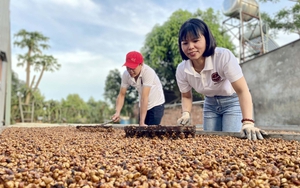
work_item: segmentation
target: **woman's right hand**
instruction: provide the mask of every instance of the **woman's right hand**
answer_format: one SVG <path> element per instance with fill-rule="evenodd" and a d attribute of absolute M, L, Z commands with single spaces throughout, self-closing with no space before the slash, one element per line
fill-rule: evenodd
<path fill-rule="evenodd" d="M 182 115 L 182 117 L 177 120 L 177 125 L 179 126 L 181 126 L 184 125 L 182 126 L 189 125 L 190 121 L 190 113 L 188 112 L 183 112 Z"/>

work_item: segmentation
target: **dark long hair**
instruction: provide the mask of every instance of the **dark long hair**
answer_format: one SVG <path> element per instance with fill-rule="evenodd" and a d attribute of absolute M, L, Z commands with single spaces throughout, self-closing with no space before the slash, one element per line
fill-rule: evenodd
<path fill-rule="evenodd" d="M 206 49 L 204 53 L 203 52 L 203 57 L 207 57 L 213 55 L 215 51 L 216 45 L 215 39 L 212 34 L 209 28 L 204 21 L 201 20 L 197 18 L 192 18 L 188 20 L 181 26 L 181 27 L 179 32 L 178 43 L 181 56 L 183 60 L 187 60 L 189 59 L 184 53 L 182 50 L 181 46 L 181 42 L 184 40 L 186 40 L 188 35 L 191 35 L 192 37 L 199 38 L 201 35 L 205 37 L 206 43 Z"/>

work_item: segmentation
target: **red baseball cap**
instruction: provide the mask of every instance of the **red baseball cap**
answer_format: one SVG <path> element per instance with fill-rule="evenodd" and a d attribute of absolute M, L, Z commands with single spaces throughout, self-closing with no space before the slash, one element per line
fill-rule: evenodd
<path fill-rule="evenodd" d="M 128 68 L 135 69 L 139 64 L 143 63 L 143 58 L 142 54 L 136 51 L 132 51 L 128 53 L 127 53 L 126 57 L 126 61 L 124 65 L 122 66 L 130 67 Z"/>

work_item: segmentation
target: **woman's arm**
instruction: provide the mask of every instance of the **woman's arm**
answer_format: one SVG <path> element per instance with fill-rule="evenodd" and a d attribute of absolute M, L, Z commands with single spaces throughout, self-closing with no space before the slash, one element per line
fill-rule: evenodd
<path fill-rule="evenodd" d="M 190 89 L 190 91 L 185 93 L 181 93 L 182 110 L 182 112 L 187 112 L 191 113 L 192 105 L 192 92 Z"/>
<path fill-rule="evenodd" d="M 264 139 L 262 135 L 266 135 L 268 134 L 264 131 L 259 129 L 254 126 L 253 113 L 253 108 L 252 97 L 251 95 L 245 79 L 246 78 L 242 77 L 236 81 L 232 83 L 232 85 L 238 96 L 239 97 L 239 101 L 241 108 L 243 118 L 242 122 L 243 124 L 241 132 L 242 137 L 246 137 L 250 140 Z M 244 120 L 247 119 L 249 120 Z"/>
<path fill-rule="evenodd" d="M 190 89 L 190 91 L 185 93 L 181 93 L 182 112 L 182 114 L 181 118 L 178 119 L 177 122 L 178 125 L 188 125 L 190 121 L 190 116 L 192 108 L 192 92 Z"/>
<path fill-rule="evenodd" d="M 239 98 L 239 101 L 241 108 L 243 119 L 253 119 L 253 107 L 252 98 L 248 87 L 246 81 L 244 77 L 242 77 L 236 81 L 232 83 L 232 85 L 237 94 Z"/>

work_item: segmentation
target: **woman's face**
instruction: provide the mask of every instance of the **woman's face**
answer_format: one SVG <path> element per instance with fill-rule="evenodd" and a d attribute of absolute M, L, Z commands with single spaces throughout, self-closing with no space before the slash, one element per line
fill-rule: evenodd
<path fill-rule="evenodd" d="M 188 58 L 192 60 L 196 60 L 200 58 L 202 56 L 206 49 L 206 41 L 204 36 L 203 35 L 199 35 L 199 37 L 191 35 L 187 35 L 186 39 L 182 40 L 181 43 L 181 48 L 184 53 Z"/>
<path fill-rule="evenodd" d="M 142 64 L 140 64 L 134 69 L 130 69 L 132 68 L 126 67 L 126 68 L 131 77 L 135 77 L 139 76 L 139 75 L 141 71 Z"/>

